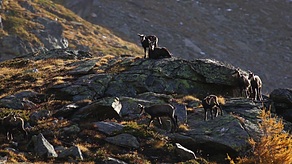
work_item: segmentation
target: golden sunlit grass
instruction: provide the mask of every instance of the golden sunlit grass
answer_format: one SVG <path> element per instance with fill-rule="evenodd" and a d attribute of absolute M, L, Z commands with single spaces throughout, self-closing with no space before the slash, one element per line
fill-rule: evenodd
<path fill-rule="evenodd" d="M 75 145 L 78 146 L 81 151 L 84 152 L 89 152 L 90 150 L 88 148 L 89 145 L 85 145 L 80 143 Z"/>
<path fill-rule="evenodd" d="M 7 115 L 11 113 L 13 113 L 21 117 L 25 120 L 29 120 L 30 111 L 24 110 L 18 110 L 6 108 L 0 108 L 0 117 L 2 118 Z"/>
<path fill-rule="evenodd" d="M 188 125 L 184 124 L 180 124 L 179 126 L 179 130 L 182 131 L 188 131 L 189 129 Z"/>
<path fill-rule="evenodd" d="M 69 67 L 65 65 L 69 62 L 73 62 L 71 60 L 67 61 L 59 59 L 51 59 L 35 61 L 31 60 L 23 59 L 17 59 L 5 61 L 0 63 L 0 73 L 2 76 L 0 79 L 0 89 L 5 89 L 7 93 L 3 92 L 0 97 L 3 97 L 18 91 L 24 90 L 35 87 L 39 89 L 45 88 L 49 84 L 61 84 L 73 78 L 72 76 L 66 74 L 66 72 L 73 68 L 72 66 Z"/>
<path fill-rule="evenodd" d="M 197 98 L 191 95 L 185 95 L 187 96 L 180 97 L 180 96 L 175 99 L 176 102 L 182 104 L 187 103 L 193 101 L 199 101 L 197 102 L 201 101 Z"/>
<path fill-rule="evenodd" d="M 250 156 L 237 158 L 237 163 L 242 164 L 251 164 L 255 163 L 262 164 L 272 163 L 279 164 L 292 164 L 292 135 L 287 132 L 283 132 L 284 126 L 283 121 L 276 117 L 272 117 L 270 111 L 262 110 L 261 115 L 258 117 L 262 120 L 259 124 L 260 129 L 263 133 L 260 139 L 256 141 L 251 138 L 249 141 L 252 147 L 252 153 Z M 228 156 L 230 163 L 234 164 L 235 162 Z"/>
<path fill-rule="evenodd" d="M 191 95 L 187 95 L 182 98 L 184 101 L 201 101 L 199 99 Z"/>
<path fill-rule="evenodd" d="M 137 151 L 133 151 L 125 154 L 120 154 L 116 156 L 124 161 L 128 161 L 132 163 L 139 164 L 151 164 L 151 162 L 147 160 L 144 159 L 142 155 L 141 157 L 140 155 Z"/>
<path fill-rule="evenodd" d="M 123 40 L 112 34 L 112 32 L 108 30 L 97 25 L 92 24 L 79 17 L 78 15 L 59 4 L 53 2 L 60 2 L 57 0 L 52 1 L 40 0 L 33 1 L 27 1 L 27 3 L 33 7 L 37 11 L 33 13 L 25 9 L 20 5 L 20 1 L 3 1 L 3 6 L 2 6 L 5 11 L 10 11 L 1 16 L 5 25 L 3 29 L 0 30 L 0 36 L 17 34 L 17 35 L 24 39 L 42 46 L 43 44 L 37 36 L 33 33 L 31 31 L 38 29 L 44 29 L 43 25 L 37 22 L 33 21 L 37 17 L 44 17 L 49 19 L 53 21 L 56 21 L 62 25 L 63 31 L 62 35 L 72 44 L 69 44 L 69 48 L 75 49 L 77 45 L 83 45 L 89 47 L 91 51 L 96 53 L 101 52 L 105 54 L 110 54 L 116 56 L 118 56 L 122 54 L 126 54 L 134 56 L 142 54 L 142 48 L 137 45 Z"/>

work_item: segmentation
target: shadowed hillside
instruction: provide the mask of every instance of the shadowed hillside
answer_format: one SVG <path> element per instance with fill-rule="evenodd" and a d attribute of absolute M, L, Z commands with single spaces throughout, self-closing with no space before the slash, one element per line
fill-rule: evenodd
<path fill-rule="evenodd" d="M 214 1 L 210 0 L 204 1 L 196 0 L 178 0 L 160 1 L 150 0 L 146 2 L 128 0 L 122 1 L 90 0 L 85 2 L 81 0 L 72 1 L 68 0 L 63 0 L 62 3 L 67 7 L 85 19 L 96 24 L 101 25 L 110 29 L 117 35 L 132 42 L 139 44 L 137 33 L 154 34 L 160 38 L 159 45 L 167 47 L 175 56 L 179 56 L 186 59 L 203 58 L 214 58 L 218 60 L 225 61 L 246 70 L 250 70 L 262 77 L 264 85 L 263 88 L 264 93 L 270 93 L 274 88 L 288 87 L 292 87 L 292 75 L 291 71 L 292 53 L 292 42 L 291 38 L 292 24 L 291 10 L 292 2 L 287 0 L 273 1 L 250 1 L 246 0 L 240 1 L 222 0 Z"/>

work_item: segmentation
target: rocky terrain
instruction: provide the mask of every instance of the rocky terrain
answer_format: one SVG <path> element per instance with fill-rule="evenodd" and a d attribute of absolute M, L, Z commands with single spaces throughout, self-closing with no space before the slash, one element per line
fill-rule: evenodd
<path fill-rule="evenodd" d="M 243 156 L 251 149 L 247 139 L 251 138 L 258 140 L 262 133 L 259 126 L 259 115 L 265 106 L 291 122 L 291 89 L 275 90 L 270 99 L 265 98 L 264 103 L 253 101 L 239 96 L 237 79 L 232 75 L 237 68 L 232 65 L 209 59 L 198 59 L 190 61 L 179 58 L 174 58 L 155 60 L 132 57 L 92 57 L 88 51 L 58 50 L 47 51 L 34 56 L 28 55 L 24 57 L 5 61 L 1 63 L 1 92 L 0 105 L 2 117 L 12 112 L 24 118 L 25 122 L 25 127 L 29 135 L 25 137 L 16 129 L 13 142 L 8 142 L 2 130 L 0 156 L 11 162 L 82 162 L 107 163 L 111 161 L 131 163 L 175 163 L 188 161 L 194 163 L 205 163 L 209 162 L 226 163 L 227 154 L 234 159 L 239 156 Z M 159 126 L 156 121 L 147 129 L 149 118 L 139 115 L 138 104 L 149 105 L 171 103 L 175 108 L 179 126 L 176 132 L 170 133 L 170 123 L 167 118 L 163 118 L 163 126 Z M 204 111 L 201 105 L 201 99 L 210 94 L 221 95 L 220 102 L 224 112 L 214 119 L 204 120 Z M 284 121 L 285 131 L 291 131 L 291 123 Z"/>
<path fill-rule="evenodd" d="M 291 154 L 292 106 L 289 69 L 290 55 L 289 39 L 284 30 L 291 29 L 290 18 L 284 9 L 290 5 L 290 1 L 269 2 L 270 8 L 263 7 L 258 13 L 256 6 L 262 3 L 245 1 L 235 3 L 216 1 L 171 1 L 167 4 L 153 0 L 146 4 L 138 1 L 117 1 L 111 2 L 99 0 L 79 1 L 45 1 L 0 1 L 1 12 L 0 44 L 1 48 L 0 77 L 0 163 L 17 163 L 21 162 L 34 163 L 75 163 L 79 162 L 90 163 L 229 163 L 228 157 L 235 160 L 239 157 L 251 157 L 255 150 L 250 141 L 260 142 L 264 136 L 276 139 L 284 134 L 284 152 L 279 151 L 279 147 L 271 145 L 268 152 L 282 153 L 272 156 L 291 162 L 292 158 L 284 154 Z M 240 65 L 239 72 L 246 75 L 249 69 L 260 75 L 264 82 L 264 101 L 257 101 L 243 97 L 239 94 L 238 77 L 233 75 Z M 142 58 L 143 53 L 138 41 L 137 32 L 156 34 L 160 39 L 159 44 L 170 49 L 173 54 L 172 58 L 155 60 Z M 168 118 L 162 118 L 162 126 L 156 120 L 148 127 L 149 115 L 140 115 L 138 104 L 147 106 L 169 103 L 175 107 L 175 115 L 179 121 L 176 132 L 171 132 L 171 123 Z M 252 21 L 260 20 L 261 14 L 268 15 L 278 8 L 283 9 L 279 17 L 275 16 L 267 21 L 280 21 L 283 15 L 288 22 L 282 22 L 284 27 L 280 30 L 281 34 L 275 35 L 274 42 L 266 42 L 266 36 L 272 34 L 277 26 L 265 26 L 259 34 L 256 26 L 250 26 Z M 216 94 L 223 109 L 223 115 L 205 121 L 201 100 L 209 94 Z M 5 123 L 3 118 L 11 113 L 16 115 L 10 119 L 10 123 L 18 117 L 23 118 L 27 136 L 21 133 L 20 126 L 13 128 L 13 140 L 7 140 Z M 280 125 L 271 122 L 263 127 L 265 121 L 261 115 L 266 110 L 272 112 L 272 116 Z M 255 52 L 256 56 L 251 63 L 249 52 Z M 282 75 L 276 76 L 272 73 L 279 68 Z M 269 57 L 262 59 L 262 52 L 269 52 Z M 77 16 L 61 5 L 66 6 L 82 17 Z M 246 24 L 238 24 L 236 15 Z M 274 67 L 272 72 L 262 62 Z M 268 61 L 273 60 L 278 64 L 277 68 Z M 181 19 L 177 25 L 172 24 L 177 18 Z M 267 129 L 280 130 L 270 134 Z M 162 19 L 163 14 L 174 20 Z M 279 80 L 275 84 L 267 79 Z M 185 13 L 193 10 L 194 15 Z M 236 21 L 231 25 L 226 24 L 231 21 Z M 96 23 L 90 23 L 80 17 Z M 159 12 L 161 14 L 146 14 Z M 252 17 L 249 12 L 255 13 Z"/>

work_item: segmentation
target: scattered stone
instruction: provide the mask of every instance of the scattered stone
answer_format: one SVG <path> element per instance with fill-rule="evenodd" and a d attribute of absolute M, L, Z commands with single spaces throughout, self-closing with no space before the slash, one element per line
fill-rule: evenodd
<path fill-rule="evenodd" d="M 81 131 L 79 127 L 77 126 L 79 125 L 74 125 L 67 127 L 63 128 L 63 132 L 66 134 L 64 135 L 77 134 Z"/>
<path fill-rule="evenodd" d="M 53 145 L 50 144 L 45 138 L 42 133 L 40 133 L 36 136 L 33 136 L 32 139 L 34 145 L 34 149 L 35 153 L 39 156 L 51 158 L 52 157 L 58 157 L 57 153 L 56 153 L 54 148 Z"/>
<path fill-rule="evenodd" d="M 33 91 L 27 90 L 24 91 L 21 91 L 16 93 L 16 94 L 3 97 L 4 98 L 0 99 L 0 107 L 15 109 L 31 109 L 36 107 L 36 104 L 29 99 L 35 100 L 33 99 L 37 99 L 37 97 L 41 97 L 41 94 L 38 93 Z"/>
<path fill-rule="evenodd" d="M 77 75 L 88 74 L 95 66 L 97 61 L 95 60 L 89 60 L 88 61 L 84 61 L 73 63 L 72 66 L 76 67 L 68 73 L 70 74 L 75 75 Z"/>
<path fill-rule="evenodd" d="M 0 163 L 3 164 L 5 164 L 7 162 L 8 156 L 4 156 L 3 158 L 1 155 L 0 159 Z"/>
<path fill-rule="evenodd" d="M 188 160 L 195 159 L 197 158 L 194 152 L 184 147 L 180 144 L 179 143 L 175 143 L 176 147 L 176 148 L 175 150 L 177 155 L 184 160 Z"/>
<path fill-rule="evenodd" d="M 174 105 L 175 109 L 175 115 L 177 116 L 178 122 L 178 123 L 182 124 L 186 124 L 187 122 L 187 109 L 185 105 L 174 103 L 176 104 L 171 104 Z"/>
<path fill-rule="evenodd" d="M 83 160 L 83 156 L 81 151 L 79 147 L 77 146 L 71 146 L 71 147 L 60 152 L 62 153 L 59 154 L 59 158 L 63 158 L 71 156 L 72 157 L 75 159 Z"/>
<path fill-rule="evenodd" d="M 77 111 L 76 111 L 72 117 L 77 119 L 77 118 L 81 119 L 92 118 L 94 117 L 97 120 L 102 120 L 114 118 L 118 119 L 120 116 L 118 112 L 121 110 L 121 106 L 119 100 L 115 97 L 109 97 L 101 99 L 100 99 L 82 108 L 81 108 Z"/>
<path fill-rule="evenodd" d="M 35 30 L 33 32 L 42 42 L 46 48 L 51 49 L 58 49 L 67 48 L 68 46 L 68 40 L 62 36 L 63 30 L 62 24 L 57 21 L 48 19 L 49 18 L 43 17 L 37 17 L 36 21 L 44 26 L 44 28 Z"/>
<path fill-rule="evenodd" d="M 118 123 L 112 122 L 108 122 L 100 121 L 102 122 L 97 122 L 93 123 L 93 126 L 97 128 L 100 131 L 108 135 L 112 135 L 123 130 L 124 127 L 125 126 Z"/>
<path fill-rule="evenodd" d="M 271 92 L 270 97 L 270 98 L 273 102 L 273 106 L 275 107 L 276 113 L 282 117 L 286 120 L 290 122 L 292 122 L 292 89 L 288 89 L 288 88 L 286 89 L 276 89 Z"/>
<path fill-rule="evenodd" d="M 36 111 L 31 114 L 30 117 L 30 121 L 35 122 L 37 122 L 39 120 L 45 119 L 51 116 L 51 112 L 48 110 L 39 110 L 41 111 Z"/>
<path fill-rule="evenodd" d="M 140 147 L 140 145 L 137 139 L 137 138 L 132 135 L 124 133 L 122 134 L 120 134 L 116 136 L 111 137 L 107 137 L 105 140 L 110 143 L 120 146 L 130 148 L 136 148 L 136 149 Z"/>
<path fill-rule="evenodd" d="M 105 164 L 128 164 L 126 162 L 116 159 L 117 158 L 108 157 L 105 161 L 104 159 Z"/>

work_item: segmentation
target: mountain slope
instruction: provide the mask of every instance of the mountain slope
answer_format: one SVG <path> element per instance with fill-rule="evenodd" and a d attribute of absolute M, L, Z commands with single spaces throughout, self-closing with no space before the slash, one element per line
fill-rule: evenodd
<path fill-rule="evenodd" d="M 0 29 L 0 48 L 1 46 L 0 60 L 10 59 L 10 58 L 32 52 L 36 52 L 44 48 L 50 49 L 55 48 L 68 48 L 83 50 L 90 50 L 95 55 L 105 54 L 120 55 L 122 54 L 135 55 L 142 52 L 138 46 L 129 42 L 125 41 L 114 35 L 108 30 L 97 25 L 94 25 L 84 20 L 69 10 L 60 5 L 56 4 L 51 1 L 38 0 L 34 1 L 24 1 L 3 1 L 1 8 L 5 11 L 1 14 L 3 25 L 3 29 Z"/>
<path fill-rule="evenodd" d="M 185 1 L 174 0 L 161 2 L 161 1 L 150 0 L 146 3 L 143 1 L 134 1 L 130 0 L 120 1 L 93 0 L 85 2 L 81 0 L 72 1 L 68 0 L 62 0 L 62 4 L 90 22 L 109 28 L 117 35 L 130 41 L 139 44 L 136 33 L 154 34 L 159 37 L 159 45 L 167 47 L 174 55 L 188 59 L 203 58 L 214 58 L 218 60 L 225 61 L 241 68 L 252 71 L 256 74 L 260 75 L 263 81 L 263 92 L 268 93 L 275 88 L 285 87 L 292 87 L 292 75 L 291 71 L 292 53 L 292 42 L 291 38 L 292 24 L 291 10 L 292 2 L 287 0 L 275 1 L 247 1 L 247 0 L 235 2 L 230 0 L 225 1 L 221 0 L 215 1 L 195 1 L 191 0 Z"/>

